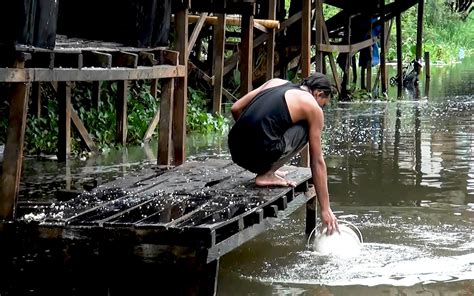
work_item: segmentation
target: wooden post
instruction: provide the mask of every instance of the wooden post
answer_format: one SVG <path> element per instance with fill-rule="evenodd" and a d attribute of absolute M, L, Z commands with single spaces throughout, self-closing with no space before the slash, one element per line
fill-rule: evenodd
<path fill-rule="evenodd" d="M 174 79 L 162 79 L 162 95 L 160 104 L 160 108 L 161 118 L 159 122 L 159 128 L 158 151 L 158 165 L 164 165 L 168 166 L 171 165 L 172 137 L 173 110 L 174 92 Z"/>
<path fill-rule="evenodd" d="M 101 90 L 101 81 L 93 81 L 92 84 L 92 108 L 99 110 L 99 106 Z"/>
<path fill-rule="evenodd" d="M 224 62 L 225 40 L 225 30 L 226 14 L 218 14 L 218 21 L 216 25 L 214 25 L 214 53 L 213 74 L 214 78 L 213 93 L 213 113 L 221 113 L 222 100 L 223 74 Z"/>
<path fill-rule="evenodd" d="M 317 201 L 317 198 L 314 185 L 310 184 L 306 192 L 305 193 L 306 198 L 309 199 L 306 203 L 306 216 L 305 231 L 306 235 L 310 235 L 310 234 L 316 226 Z"/>
<path fill-rule="evenodd" d="M 271 80 L 274 76 L 274 70 L 275 48 L 275 40 L 276 30 L 274 29 L 270 29 L 268 33 L 267 46 L 267 55 L 266 60 L 267 58 L 266 75 L 266 80 Z M 268 19 L 273 20 L 277 19 L 276 18 L 276 7 L 277 1 L 275 0 L 269 0 L 269 4 L 268 11 L 269 9 Z"/>
<path fill-rule="evenodd" d="M 311 72 L 311 55 L 310 57 L 311 49 L 311 0 L 304 0 L 302 10 L 302 19 L 301 54 L 302 76 L 304 78 L 310 76 Z M 301 166 L 308 167 L 310 163 L 309 147 L 307 144 L 300 153 L 301 156 L 300 163 Z M 322 72 L 322 63 L 323 61 L 322 56 L 322 52 L 318 48 L 316 55 L 316 71 Z M 322 27 L 321 23 L 322 19 L 319 17 L 318 27 L 317 32 L 316 44 L 322 44 Z M 321 0 L 317 0 L 317 4 L 321 4 Z"/>
<path fill-rule="evenodd" d="M 372 91 L 372 57 L 370 57 L 369 59 L 367 68 L 366 73 L 366 88 L 369 93 Z M 370 48 L 371 52 L 373 51 L 373 48 Z M 372 54 L 370 55 L 372 56 Z"/>
<path fill-rule="evenodd" d="M 381 21 L 381 43 L 380 64 L 380 69 L 381 87 L 382 95 L 384 95 L 387 91 L 387 79 L 386 64 L 386 60 L 385 60 L 387 44 L 384 42 L 386 37 L 385 16 L 385 0 L 380 0 Z"/>
<path fill-rule="evenodd" d="M 242 96 L 249 92 L 253 89 L 252 81 L 253 75 L 253 21 L 254 17 L 253 14 L 247 13 L 242 15 L 241 38 L 241 50 L 240 48 L 241 55 L 240 59 L 241 63 L 240 65 L 241 81 L 240 96 Z"/>
<path fill-rule="evenodd" d="M 320 51 L 319 44 L 323 44 L 323 29 L 326 29 L 325 33 L 327 32 L 327 28 L 323 24 L 322 0 L 316 0 L 316 34 L 315 38 L 316 48 L 316 61 L 315 59 L 316 72 L 322 72 L 323 56 L 322 52 Z M 310 22 L 311 18 L 311 1 L 305 0 L 303 8 L 303 20 L 308 17 Z M 329 45 L 329 37 L 325 35 L 325 42 Z M 309 37 L 309 42 L 311 42 L 311 37 Z M 337 69 L 333 68 L 333 73 Z"/>
<path fill-rule="evenodd" d="M 425 75 L 425 97 L 429 97 L 430 81 L 430 56 L 429 52 L 426 52 L 424 53 Z"/>
<path fill-rule="evenodd" d="M 58 104 L 58 127 L 59 131 L 58 138 L 58 161 L 65 161 L 69 158 L 71 150 L 71 82 L 58 82 L 57 96 Z"/>
<path fill-rule="evenodd" d="M 396 15 L 396 29 L 397 41 L 396 39 L 397 45 L 397 96 L 399 98 L 403 97 L 402 96 L 403 82 L 402 71 L 403 73 L 402 61 L 403 63 L 402 52 L 402 34 L 401 21 L 401 17 L 400 13 Z"/>
<path fill-rule="evenodd" d="M 117 81 L 118 85 L 117 89 L 118 95 L 116 102 L 117 118 L 117 142 L 122 145 L 126 145 L 127 141 L 127 133 L 128 129 L 127 120 L 127 116 L 128 86 L 128 80 L 120 80 L 122 81 Z"/>
<path fill-rule="evenodd" d="M 4 151 L 4 155 L 0 187 L 0 220 L 13 220 L 15 217 L 15 211 L 18 198 L 21 174 L 22 166 L 22 161 L 26 123 L 28 103 L 30 85 L 27 83 L 16 83 L 12 85 L 11 94 L 11 98 L 6 142 Z"/>
<path fill-rule="evenodd" d="M 174 102 L 173 125 L 174 160 L 176 166 L 184 163 L 186 156 L 185 150 L 186 134 L 186 119 L 187 95 L 187 74 L 183 77 L 176 78 L 176 85 Z M 184 0 L 182 5 L 178 10 L 175 17 L 176 37 L 177 42 L 176 45 L 176 50 L 179 51 L 179 64 L 185 66 L 185 74 L 188 70 L 187 54 L 188 48 L 188 17 L 189 0 Z"/>
<path fill-rule="evenodd" d="M 423 24 L 424 4 L 424 0 L 419 0 L 418 3 L 418 8 L 417 25 L 417 29 L 416 50 L 416 60 L 419 61 L 421 60 L 422 48 L 423 43 L 422 45 L 423 39 L 422 41 L 423 33 Z M 419 75 L 420 70 L 418 64 L 415 64 L 416 70 Z"/>
<path fill-rule="evenodd" d="M 33 83 L 32 84 L 32 95 L 31 93 L 32 101 L 32 114 L 33 114 L 39 118 L 41 117 L 41 111 L 42 106 L 41 101 L 42 94 L 41 87 L 41 82 L 35 82 Z"/>

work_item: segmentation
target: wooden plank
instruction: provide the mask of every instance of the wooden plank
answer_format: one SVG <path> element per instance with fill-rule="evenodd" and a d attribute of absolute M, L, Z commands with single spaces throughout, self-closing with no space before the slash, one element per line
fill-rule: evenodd
<path fill-rule="evenodd" d="M 155 116 L 152 123 L 154 123 L 157 118 L 159 119 L 159 128 L 158 151 L 158 165 L 171 165 L 172 138 L 173 118 L 173 112 L 172 108 L 174 105 L 174 79 L 162 79 L 162 95 L 160 103 L 160 109 Z"/>
<path fill-rule="evenodd" d="M 82 121 L 75 110 L 72 109 L 72 106 L 71 108 L 71 120 L 79 134 L 80 138 L 85 145 L 87 150 L 91 152 L 93 152 L 97 151 L 97 148 L 94 142 L 90 136 Z"/>
<path fill-rule="evenodd" d="M 425 97 L 429 97 L 430 87 L 430 54 L 429 52 L 425 52 L 424 54 L 425 74 L 425 85 L 424 89 L 425 93 Z"/>
<path fill-rule="evenodd" d="M 149 142 L 151 139 L 157 127 L 160 120 L 160 107 L 158 107 L 153 118 L 152 119 L 143 138 L 143 142 Z"/>
<path fill-rule="evenodd" d="M 179 51 L 171 50 L 159 49 L 161 50 L 154 51 L 155 55 L 158 59 L 159 64 L 163 65 L 165 64 L 169 65 L 173 65 L 175 66 L 181 64 L 180 61 L 180 53 Z"/>
<path fill-rule="evenodd" d="M 224 52 L 225 37 L 226 15 L 224 14 L 218 14 L 218 22 L 214 26 L 214 41 L 213 68 L 214 83 L 213 88 L 213 113 L 221 114 L 222 98 L 223 77 L 224 59 Z"/>
<path fill-rule="evenodd" d="M 94 67 L 107 68 L 111 68 L 112 64 L 112 55 L 111 53 L 107 53 L 96 51 L 83 51 L 83 66 L 86 67 Z"/>
<path fill-rule="evenodd" d="M 188 58 L 191 51 L 192 51 L 196 41 L 200 33 L 208 15 L 207 11 L 203 13 L 201 13 L 197 22 L 194 28 L 188 43 Z"/>
<path fill-rule="evenodd" d="M 8 123 L 6 144 L 5 145 L 0 186 L 0 220 L 11 220 L 15 218 L 15 209 L 18 198 L 21 174 L 22 166 L 22 161 L 24 142 L 24 137 L 26 126 L 26 120 L 30 85 L 22 83 L 16 83 L 12 85 L 11 94 L 11 99 Z M 19 66 L 23 66 L 25 63 L 21 63 Z"/>
<path fill-rule="evenodd" d="M 127 141 L 128 124 L 127 117 L 128 113 L 127 109 L 128 95 L 128 88 L 129 84 L 127 80 L 117 81 L 118 86 L 117 87 L 117 98 L 116 102 L 117 118 L 117 143 L 122 145 L 126 145 Z"/>
<path fill-rule="evenodd" d="M 151 67 L 138 67 L 137 69 L 127 68 L 113 68 L 109 69 L 93 68 L 71 69 L 60 69 L 56 68 L 51 70 L 47 69 L 35 68 L 22 69 L 14 68 L 0 68 L 0 81 L 5 82 L 23 82 L 46 81 L 89 81 L 100 80 L 104 81 L 119 80 L 140 80 L 155 79 L 177 77 L 184 77 L 186 73 L 185 66 L 179 65 L 177 66 L 163 65 Z"/>
<path fill-rule="evenodd" d="M 59 82 L 58 85 L 57 95 L 58 105 L 58 118 L 59 116 L 58 125 L 59 130 L 58 139 L 58 157 L 57 155 L 59 161 L 65 161 L 69 158 L 71 150 L 71 135 L 70 131 L 71 127 L 71 86 L 70 82 Z"/>
<path fill-rule="evenodd" d="M 186 74 L 184 76 L 176 79 L 176 85 L 174 103 L 173 126 L 174 159 L 175 165 L 179 165 L 185 163 L 186 153 L 185 149 L 186 143 L 186 122 L 187 94 L 188 83 Z M 184 8 L 177 11 L 175 15 L 175 21 L 176 37 L 177 43 L 176 48 L 179 53 L 179 64 L 184 66 L 184 71 L 187 75 L 188 26 L 188 10 L 186 6 Z"/>
<path fill-rule="evenodd" d="M 387 76 L 386 61 L 387 45 L 385 42 L 381 42 L 380 59 L 380 71 L 381 83 L 381 87 L 382 97 L 387 91 Z M 385 40 L 387 35 L 388 37 L 386 25 L 385 15 L 382 15 L 381 18 L 381 31 L 380 35 L 381 40 Z M 385 10 L 385 2 L 384 0 L 380 0 L 380 9 L 384 14 Z"/>
<path fill-rule="evenodd" d="M 153 66 L 158 64 L 158 62 L 156 58 L 154 53 L 145 51 L 142 51 L 138 53 L 139 58 L 138 61 L 139 66 Z"/>
<path fill-rule="evenodd" d="M 54 67 L 57 68 L 74 68 L 79 69 L 83 67 L 83 57 L 82 53 L 66 53 L 56 52 L 55 54 Z"/>
<path fill-rule="evenodd" d="M 117 52 L 113 52 L 112 55 L 112 67 L 120 67 L 137 68 L 138 64 L 138 54 L 129 52 L 121 51 Z"/>

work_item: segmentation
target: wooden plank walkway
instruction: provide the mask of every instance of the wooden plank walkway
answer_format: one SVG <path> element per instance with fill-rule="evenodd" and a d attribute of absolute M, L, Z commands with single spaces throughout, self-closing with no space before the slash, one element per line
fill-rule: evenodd
<path fill-rule="evenodd" d="M 261 188 L 254 185 L 255 175 L 226 160 L 209 160 L 202 162 L 189 162 L 172 169 L 148 169 L 138 176 L 122 178 L 100 186 L 89 192 L 85 192 L 70 200 L 45 207 L 31 208 L 17 221 L 0 224 L 0 229 L 9 244 L 8 237 L 18 245 L 25 247 L 25 242 L 33 242 L 35 253 L 44 243 L 57 255 L 67 257 L 74 248 L 82 259 L 72 258 L 75 268 L 82 270 L 84 261 L 116 279 L 128 275 L 133 277 L 125 266 L 135 266 L 134 271 L 141 270 L 140 274 L 146 277 L 152 274 L 160 274 L 159 266 L 163 266 L 168 271 L 182 272 L 177 266 L 211 274 L 193 285 L 207 286 L 206 291 L 215 289 L 219 258 L 263 232 L 271 225 L 270 221 L 286 210 L 288 206 L 297 202 L 302 205 L 307 201 L 303 194 L 307 189 L 311 174 L 309 168 L 288 166 L 283 168 L 288 172 L 287 178 L 297 183 L 297 188 Z M 174 262 L 171 266 L 165 262 Z"/>

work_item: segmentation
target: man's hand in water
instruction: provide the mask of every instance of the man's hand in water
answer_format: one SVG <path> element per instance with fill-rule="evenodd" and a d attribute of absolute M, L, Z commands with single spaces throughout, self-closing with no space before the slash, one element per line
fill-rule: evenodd
<path fill-rule="evenodd" d="M 339 232 L 337 219 L 330 208 L 326 209 L 328 210 L 322 210 L 321 213 L 322 227 L 327 227 L 327 235 L 331 235 L 335 232 L 333 231 L 337 231 Z"/>

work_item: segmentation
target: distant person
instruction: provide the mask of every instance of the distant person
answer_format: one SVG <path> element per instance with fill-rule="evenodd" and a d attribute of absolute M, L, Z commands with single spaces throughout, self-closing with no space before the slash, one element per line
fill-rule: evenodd
<path fill-rule="evenodd" d="M 268 81 L 256 89 L 249 92 L 232 105 L 231 112 L 236 122 L 232 127 L 229 133 L 228 142 L 231 155 L 234 162 L 245 169 L 257 174 L 255 181 L 257 186 L 289 186 L 294 187 L 295 183 L 284 179 L 285 172 L 278 171 L 281 167 L 302 150 L 309 141 L 310 160 L 312 176 L 321 209 L 322 223 L 328 227 L 328 233 L 331 233 L 338 228 L 337 220 L 330 207 L 327 180 L 326 164 L 323 157 L 321 145 L 321 134 L 324 122 L 323 107 L 329 102 L 332 91 L 330 83 L 325 75 L 317 72 L 302 81 L 300 86 L 289 81 L 276 78 Z"/>

